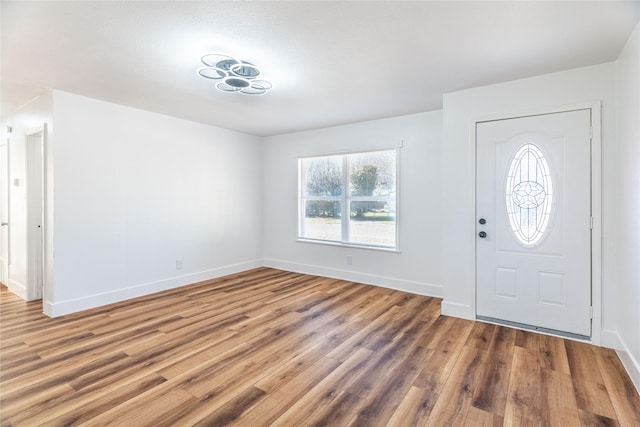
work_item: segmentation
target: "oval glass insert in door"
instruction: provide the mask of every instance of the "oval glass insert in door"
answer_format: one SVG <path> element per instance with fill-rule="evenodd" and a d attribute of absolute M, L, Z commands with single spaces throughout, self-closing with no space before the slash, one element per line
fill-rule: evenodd
<path fill-rule="evenodd" d="M 517 240 L 525 247 L 534 247 L 542 241 L 548 228 L 552 212 L 553 203 L 553 186 L 551 174 L 548 163 L 540 148 L 531 142 L 527 142 L 517 150 L 510 164 L 505 183 L 505 196 L 506 208 L 511 228 Z"/>

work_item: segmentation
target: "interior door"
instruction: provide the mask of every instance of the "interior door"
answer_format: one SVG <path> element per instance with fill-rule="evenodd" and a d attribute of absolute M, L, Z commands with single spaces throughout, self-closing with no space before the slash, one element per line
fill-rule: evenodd
<path fill-rule="evenodd" d="M 477 157 L 476 226 L 476 310 L 478 318 L 496 320 L 533 328 L 586 337 L 591 334 L 591 109 L 573 111 L 478 123 L 476 130 Z"/>

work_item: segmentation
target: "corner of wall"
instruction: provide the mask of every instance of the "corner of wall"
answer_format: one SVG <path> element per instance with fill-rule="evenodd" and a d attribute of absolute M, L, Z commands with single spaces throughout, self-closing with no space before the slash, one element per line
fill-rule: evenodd
<path fill-rule="evenodd" d="M 442 286 L 427 283 L 411 281 L 383 276 L 350 271 L 320 266 L 288 261 L 273 259 L 263 259 L 263 266 L 273 268 L 305 274 L 315 275 L 367 284 L 427 296 L 438 298 L 442 298 L 443 292 Z"/>
<path fill-rule="evenodd" d="M 88 296 L 76 299 L 57 302 L 55 303 L 43 302 L 43 309 L 44 313 L 51 317 L 56 317 L 81 311 L 163 291 L 204 281 L 257 268 L 262 266 L 261 260 L 255 260 L 185 275 L 173 277 L 154 282 L 145 283 L 134 287 L 130 287 Z"/>
<path fill-rule="evenodd" d="M 614 349 L 635 387 L 640 394 L 640 361 L 635 358 L 629 347 L 622 337 L 615 331 L 609 330 L 605 331 L 603 329 L 601 337 L 601 346 Z"/>

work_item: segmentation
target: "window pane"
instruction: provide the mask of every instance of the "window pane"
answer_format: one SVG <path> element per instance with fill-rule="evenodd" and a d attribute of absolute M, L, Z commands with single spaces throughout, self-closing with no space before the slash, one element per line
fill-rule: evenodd
<path fill-rule="evenodd" d="M 315 200 L 305 202 L 305 211 L 302 237 L 315 239 L 319 239 L 341 241 L 341 202 L 337 201 Z"/>
<path fill-rule="evenodd" d="M 396 157 L 396 150 L 383 151 L 368 153 L 359 153 L 349 155 L 350 179 L 350 195 L 356 197 L 384 196 L 395 195 Z"/>
<path fill-rule="evenodd" d="M 533 247 L 540 242 L 548 228 L 552 209 L 553 187 L 549 166 L 540 148 L 532 143 L 525 143 L 516 153 L 511 162 L 507 176 L 505 193 L 506 199 L 506 207 L 512 230 L 522 245 L 526 247 Z"/>
<path fill-rule="evenodd" d="M 317 240 L 396 248 L 396 179 L 397 149 L 380 151 L 304 158 L 299 159 L 300 201 L 299 237 Z"/>
<path fill-rule="evenodd" d="M 318 157 L 303 159 L 303 168 L 305 175 L 305 181 L 304 186 L 305 196 L 341 196 L 343 193 L 343 167 L 342 156 L 329 156 L 325 157 Z"/>
<path fill-rule="evenodd" d="M 349 226 L 350 238 L 350 242 L 395 247 L 396 239 L 396 228 L 395 205 L 392 203 L 381 201 L 352 201 L 350 204 L 350 221 Z"/>

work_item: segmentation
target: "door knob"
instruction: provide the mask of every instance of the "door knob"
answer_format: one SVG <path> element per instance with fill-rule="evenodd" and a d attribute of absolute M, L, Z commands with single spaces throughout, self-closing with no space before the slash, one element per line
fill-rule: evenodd
<path fill-rule="evenodd" d="M 0 225 L 1 226 L 6 226 L 9 224 L 6 222 L 2 222 Z"/>
<path fill-rule="evenodd" d="M 486 224 L 486 220 L 484 218 L 480 218 L 479 221 L 479 223 L 483 225 Z"/>
<path fill-rule="evenodd" d="M 486 238 L 487 234 L 486 232 L 482 231 L 480 232 L 479 233 L 479 237 L 482 238 Z"/>

